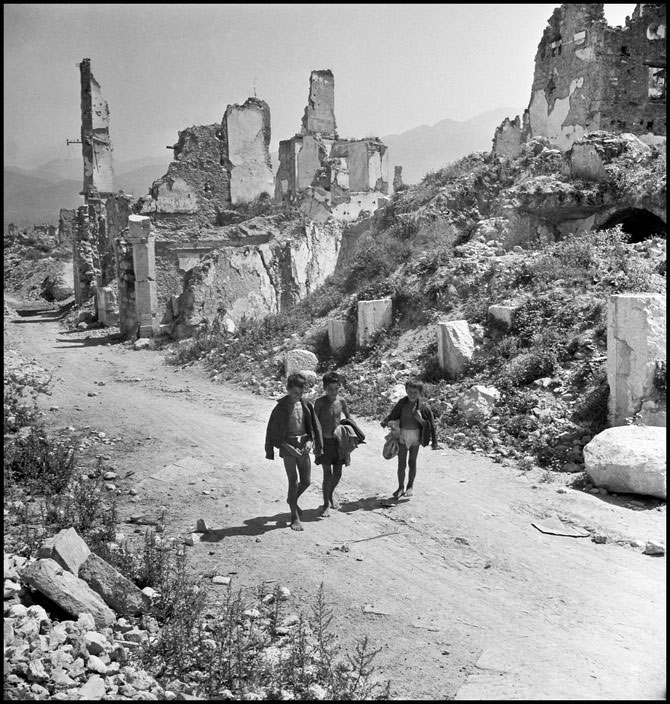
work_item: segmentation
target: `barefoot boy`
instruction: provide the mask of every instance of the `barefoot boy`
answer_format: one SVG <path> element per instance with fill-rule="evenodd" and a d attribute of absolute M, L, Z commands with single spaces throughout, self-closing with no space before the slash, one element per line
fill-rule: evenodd
<path fill-rule="evenodd" d="M 321 430 L 311 402 L 301 400 L 307 383 L 304 376 L 298 373 L 290 374 L 287 380 L 287 395 L 280 399 L 271 414 L 267 428 L 265 444 L 266 458 L 274 460 L 274 447 L 279 448 L 279 455 L 283 460 L 288 482 L 288 493 L 287 500 L 291 513 L 291 528 L 296 531 L 303 531 L 300 519 L 302 512 L 297 502 L 298 498 L 311 484 L 311 463 L 309 453 L 313 446 L 316 455 L 322 454 L 322 437 Z"/>
<path fill-rule="evenodd" d="M 338 509 L 338 504 L 334 496 L 334 492 L 342 476 L 343 461 L 339 455 L 339 445 L 333 433 L 343 417 L 349 419 L 350 415 L 345 401 L 339 395 L 341 383 L 341 376 L 335 372 L 328 372 L 322 378 L 324 394 L 315 401 L 314 410 L 322 430 L 323 438 L 323 453 L 320 457 L 316 453 L 317 461 L 323 468 L 323 482 L 322 489 L 324 502 L 321 511 L 321 517 L 329 517 L 331 508 Z"/>
<path fill-rule="evenodd" d="M 387 417 L 381 423 L 383 428 L 392 420 L 400 420 L 400 431 L 397 474 L 398 480 L 398 489 L 392 493 L 395 500 L 404 495 L 410 497 L 413 493 L 413 486 L 417 469 L 417 455 L 421 446 L 426 446 L 431 442 L 433 451 L 438 449 L 434 420 L 431 408 L 420 398 L 424 386 L 420 379 L 410 379 L 405 386 L 407 395 L 398 401 Z M 404 486 L 406 465 L 409 461 L 409 474 L 407 486 Z"/>

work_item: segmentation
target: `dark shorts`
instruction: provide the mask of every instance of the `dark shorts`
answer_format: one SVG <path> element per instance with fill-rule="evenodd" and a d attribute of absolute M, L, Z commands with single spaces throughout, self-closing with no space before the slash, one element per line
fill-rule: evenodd
<path fill-rule="evenodd" d="M 319 459 L 319 464 L 323 465 L 324 464 L 332 465 L 337 464 L 343 464 L 343 462 L 339 456 L 339 444 L 335 438 L 323 438 L 323 453 Z"/>
<path fill-rule="evenodd" d="M 305 434 L 300 436 L 289 436 L 286 440 L 287 444 L 291 445 L 296 448 L 302 450 L 305 446 L 309 440 L 309 436 Z M 279 455 L 281 458 L 288 457 L 292 457 L 283 448 L 279 448 Z"/>

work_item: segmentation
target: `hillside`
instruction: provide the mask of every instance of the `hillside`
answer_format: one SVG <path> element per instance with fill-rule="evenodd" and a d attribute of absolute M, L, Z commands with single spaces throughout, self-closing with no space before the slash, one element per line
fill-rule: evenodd
<path fill-rule="evenodd" d="M 8 223 L 13 223 L 19 227 L 26 227 L 33 224 L 57 224 L 60 208 L 70 209 L 75 208 L 82 204 L 83 200 L 79 195 L 82 185 L 82 172 L 81 157 L 67 159 L 57 159 L 30 170 L 8 167 L 4 169 L 4 204 L 3 227 L 6 232 Z M 148 157 L 115 164 L 114 188 L 139 197 L 148 191 L 153 181 L 165 173 L 169 159 L 163 160 Z"/>
<path fill-rule="evenodd" d="M 606 426 L 608 389 L 605 372 L 607 299 L 611 294 L 633 291 L 665 293 L 665 225 L 658 219 L 645 231 L 635 230 L 630 223 L 574 236 L 561 234 L 561 218 L 573 223 L 576 211 L 584 214 L 621 201 L 661 209 L 665 201 L 665 152 L 656 149 L 635 153 L 622 140 L 594 133 L 596 140 L 611 138 L 621 151 L 607 163 L 608 183 L 580 181 L 565 175 L 561 154 L 539 139 L 531 142 L 516 160 L 502 160 L 483 154 L 471 155 L 395 195 L 390 205 L 378 213 L 357 243 L 356 255 L 349 264 L 291 311 L 259 321 L 242 320 L 234 336 L 208 329 L 189 343 L 183 341 L 171 359 L 176 364 L 203 358 L 216 380 L 240 382 L 262 394 L 282 393 L 284 351 L 299 346 L 317 354 L 320 372 L 336 367 L 347 379 L 347 393 L 358 414 L 380 419 L 411 375 L 424 379 L 428 398 L 439 418 L 439 438 L 451 447 L 481 451 L 503 463 L 515 461 L 561 471 L 582 472 L 582 447 Z M 355 323 L 358 301 L 386 298 L 393 299 L 394 325 L 362 350 L 352 344 L 332 356 L 326 331 L 329 317 Z M 475 355 L 459 379 L 447 378 L 437 362 L 436 323 L 447 320 L 467 320 L 475 341 Z M 458 397 L 474 385 L 494 386 L 501 395 L 492 419 L 474 420 L 459 410 Z M 488 316 L 488 308 L 495 304 L 516 306 L 514 327 L 507 331 Z M 531 226 L 555 233 L 516 244 Z M 536 213 L 547 212 L 553 217 L 539 226 Z M 665 383 L 664 365 L 658 381 L 661 402 Z"/>

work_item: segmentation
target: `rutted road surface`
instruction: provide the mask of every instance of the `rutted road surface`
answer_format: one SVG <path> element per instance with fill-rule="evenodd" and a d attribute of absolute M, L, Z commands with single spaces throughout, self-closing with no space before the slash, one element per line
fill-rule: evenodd
<path fill-rule="evenodd" d="M 411 699 L 665 699 L 665 559 L 648 556 L 626 544 L 631 540 L 664 540 L 666 504 L 637 511 L 626 505 L 628 497 L 600 497 L 571 490 L 558 494 L 568 477 L 503 467 L 480 455 L 452 450 L 421 450 L 414 497 L 389 508 L 384 505 L 395 485 L 395 463 L 381 458 L 384 432 L 376 421 L 359 419 L 369 441 L 355 451 L 338 490 L 341 509 L 325 519 L 318 517 L 321 469 L 313 467 L 313 484 L 302 497 L 304 532 L 289 530 L 283 463 L 264 459 L 264 428 L 275 401 L 212 382 L 198 365 L 182 369 L 165 366 L 161 352 L 134 351 L 123 343 L 107 344 L 92 332 L 66 332 L 51 318 L 18 317 L 9 325 L 11 346 L 54 372 L 53 395 L 40 400 L 51 428 L 87 425 L 117 441 L 103 447 L 121 476 L 133 470 L 120 498 L 121 518 L 165 510 L 167 535 L 188 532 L 201 517 L 214 529 L 188 553 L 198 574 L 232 574 L 234 587 L 253 587 L 265 581 L 288 586 L 309 613 L 320 582 L 332 600 L 339 643 L 350 649 L 363 634 L 381 651 L 375 661 L 381 679 L 392 679 L 392 697 Z M 542 533 L 531 524 L 550 516 L 609 535 L 608 543 Z M 121 529 L 131 535 L 132 524 Z"/>

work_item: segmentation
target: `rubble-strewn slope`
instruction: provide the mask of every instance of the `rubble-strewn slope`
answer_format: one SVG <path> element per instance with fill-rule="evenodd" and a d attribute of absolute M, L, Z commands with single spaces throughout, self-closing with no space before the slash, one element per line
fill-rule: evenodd
<path fill-rule="evenodd" d="M 598 151 L 604 171 L 597 181 L 572 178 L 572 161 L 541 139 L 532 140 L 515 160 L 476 153 L 424 178 L 420 184 L 396 194 L 391 204 L 376 216 L 373 227 L 360 236 L 352 262 L 286 315 L 271 316 L 262 322 L 244 321 L 236 333 L 201 337 L 181 346 L 172 361 L 182 362 L 205 357 L 217 379 L 241 381 L 261 393 L 281 393 L 283 383 L 283 352 L 294 347 L 308 348 L 318 354 L 321 369 L 336 368 L 345 374 L 352 406 L 357 414 L 381 418 L 410 375 L 419 375 L 427 383 L 426 392 L 439 417 L 440 441 L 485 452 L 503 462 L 514 457 L 569 471 L 580 471 L 583 445 L 606 425 L 608 387 L 605 374 L 607 297 L 618 292 L 665 292 L 665 152 L 624 137 L 595 133 L 586 141 Z M 357 301 L 384 297 L 393 299 L 394 325 L 366 348 L 356 350 L 352 343 L 333 358 L 328 345 L 327 318 L 355 321 Z M 476 344 L 475 354 L 462 379 L 446 379 L 437 362 L 436 322 L 463 319 L 469 322 Z M 494 386 L 502 393 L 490 419 L 479 422 L 459 412 L 456 398 L 475 384 Z M 489 318 L 488 308 L 496 303 L 517 307 L 514 329 L 507 331 Z M 657 383 L 664 385 L 664 370 Z"/>

